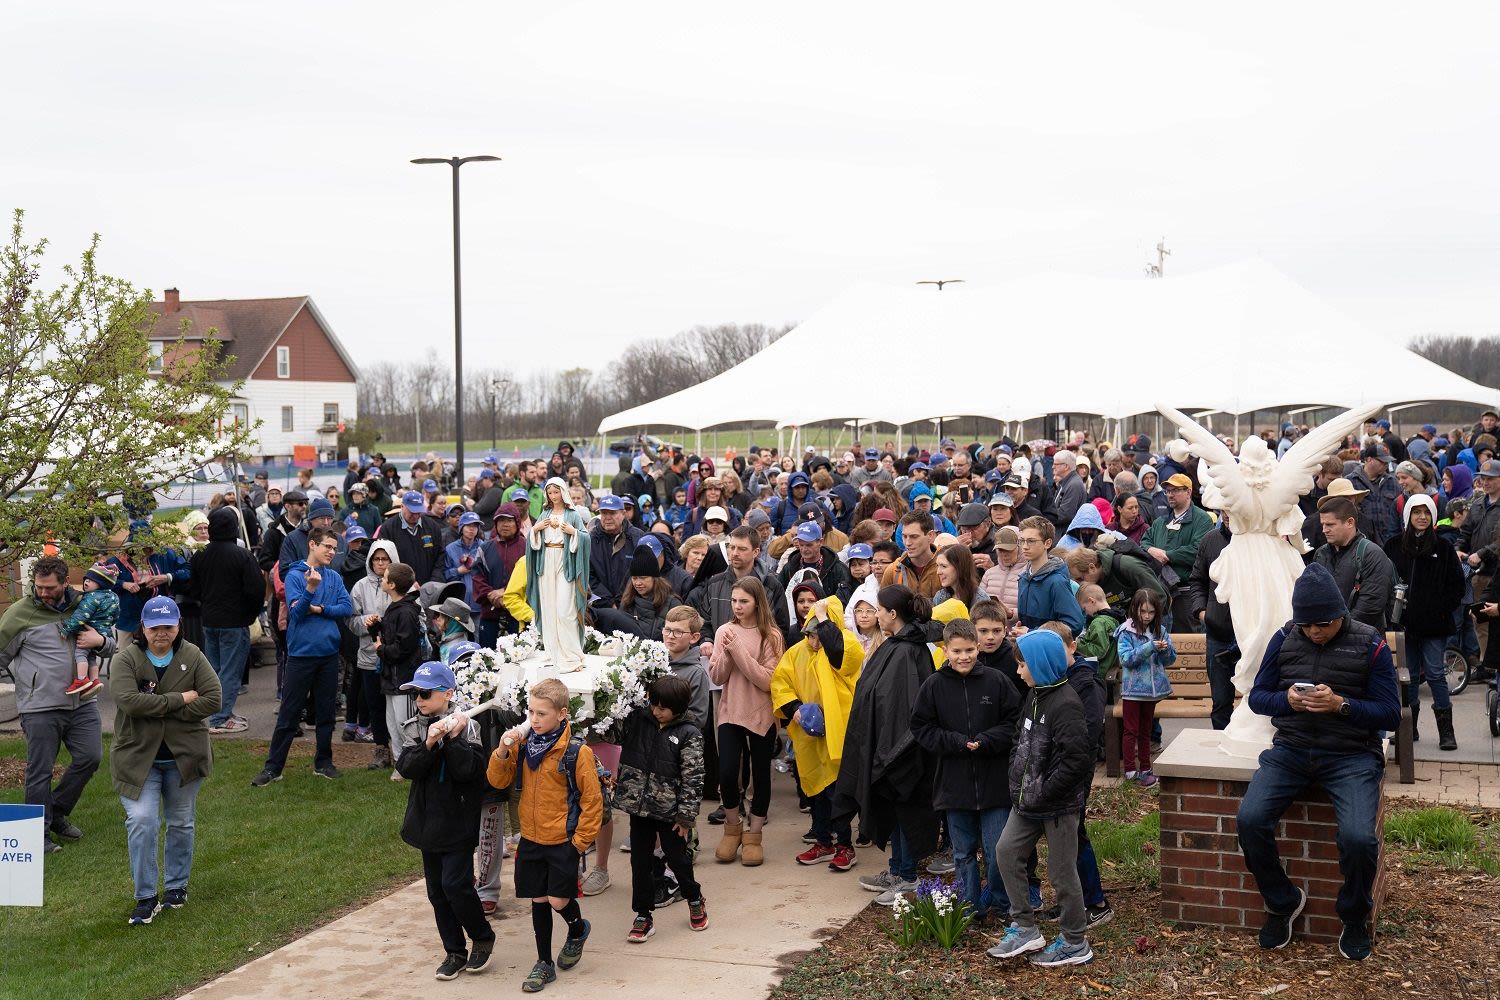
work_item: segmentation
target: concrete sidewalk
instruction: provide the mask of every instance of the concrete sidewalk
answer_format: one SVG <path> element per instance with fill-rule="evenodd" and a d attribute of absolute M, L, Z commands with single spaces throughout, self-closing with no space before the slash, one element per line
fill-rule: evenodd
<path fill-rule="evenodd" d="M 605 893 L 579 901 L 593 928 L 582 963 L 544 991 L 550 997 L 594 997 L 605 991 L 623 1000 L 690 994 L 724 1000 L 763 1000 L 782 974 L 876 897 L 857 886 L 857 876 L 882 869 L 885 856 L 872 848 L 860 850 L 858 867 L 846 874 L 794 863 L 809 817 L 798 813 L 790 776 L 776 773 L 769 825 L 765 828 L 766 863 L 758 868 L 716 864 L 711 853 L 720 833 L 700 816 L 699 828 L 703 843 L 695 873 L 702 883 L 711 921 L 707 931 L 691 932 L 685 902 L 657 911 L 655 936 L 640 946 L 625 943 L 631 920 L 629 855 L 618 852 L 622 821 L 609 865 L 614 884 Z M 490 921 L 499 936 L 494 957 L 486 971 L 440 984 L 432 976 L 443 957 L 423 883 L 418 882 L 348 915 L 185 995 L 198 1000 L 369 998 L 405 999 L 430 993 L 460 1000 L 515 993 L 536 959 L 529 905 L 504 895 L 500 916 Z M 565 929 L 559 919 L 554 926 L 553 953 L 561 947 Z M 514 892 L 509 858 L 502 877 L 506 893 Z"/>

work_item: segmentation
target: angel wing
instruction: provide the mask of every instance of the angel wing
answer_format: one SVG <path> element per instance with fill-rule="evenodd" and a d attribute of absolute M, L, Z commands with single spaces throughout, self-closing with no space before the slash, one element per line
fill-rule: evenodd
<path fill-rule="evenodd" d="M 1314 476 L 1326 458 L 1338 448 L 1346 435 L 1359 429 L 1365 420 L 1379 411 L 1380 406 L 1376 405 L 1359 410 L 1348 410 L 1323 423 L 1293 444 L 1278 464 L 1271 481 L 1270 490 L 1275 491 L 1279 499 L 1291 504 L 1312 488 Z"/>
<path fill-rule="evenodd" d="M 1251 491 L 1243 480 L 1234 457 L 1220 440 L 1185 414 L 1173 408 L 1159 404 L 1157 410 L 1169 420 L 1188 443 L 1191 452 L 1200 458 L 1200 486 L 1207 490 L 1210 482 L 1220 495 L 1220 509 L 1229 509 L 1249 499 Z M 1206 463 L 1209 474 L 1209 481 L 1203 480 L 1201 471 Z"/>

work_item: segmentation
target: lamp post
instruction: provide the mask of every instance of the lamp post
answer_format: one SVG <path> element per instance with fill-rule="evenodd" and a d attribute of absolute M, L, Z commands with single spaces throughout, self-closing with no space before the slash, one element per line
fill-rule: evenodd
<path fill-rule="evenodd" d="M 489 155 L 477 155 L 464 157 L 436 158 L 424 157 L 411 160 L 414 164 L 448 164 L 452 169 L 453 234 L 455 336 L 455 436 L 456 444 L 455 467 L 459 483 L 464 482 L 464 432 L 462 342 L 460 223 L 460 194 L 459 171 L 465 163 L 480 161 L 499 161 L 500 157 Z"/>

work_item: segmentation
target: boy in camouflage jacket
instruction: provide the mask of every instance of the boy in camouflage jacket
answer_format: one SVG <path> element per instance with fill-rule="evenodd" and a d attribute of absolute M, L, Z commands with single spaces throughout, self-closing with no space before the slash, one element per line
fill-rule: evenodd
<path fill-rule="evenodd" d="M 654 934 L 654 855 L 658 842 L 682 894 L 689 902 L 690 927 L 696 931 L 707 928 L 708 918 L 700 887 L 695 879 L 688 841 L 695 825 L 703 787 L 704 765 L 702 732 L 686 717 L 692 691 L 689 682 L 669 673 L 651 683 L 649 707 L 633 713 L 625 722 L 615 794 L 615 807 L 630 816 L 632 905 L 637 915 L 626 940 L 641 944 Z"/>

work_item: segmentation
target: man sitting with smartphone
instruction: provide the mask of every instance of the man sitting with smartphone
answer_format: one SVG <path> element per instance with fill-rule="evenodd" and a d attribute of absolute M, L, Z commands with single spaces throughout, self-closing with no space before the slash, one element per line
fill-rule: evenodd
<path fill-rule="evenodd" d="M 1276 843 L 1276 826 L 1288 806 L 1309 787 L 1322 787 L 1333 802 L 1338 824 L 1337 846 L 1344 882 L 1335 906 L 1344 926 L 1338 945 L 1341 956 L 1360 961 L 1370 954 L 1369 918 L 1380 847 L 1375 828 L 1385 764 L 1380 737 L 1400 723 L 1400 706 L 1393 660 L 1382 633 L 1350 616 L 1335 579 L 1321 564 L 1308 565 L 1292 589 L 1292 620 L 1272 636 L 1248 699 L 1254 712 L 1271 717 L 1276 731 L 1271 748 L 1263 752 L 1238 812 L 1237 827 L 1241 851 L 1265 901 L 1266 920 L 1259 937 L 1262 948 L 1280 949 L 1291 941 L 1293 924 L 1307 902 L 1307 892 L 1288 879 Z"/>

